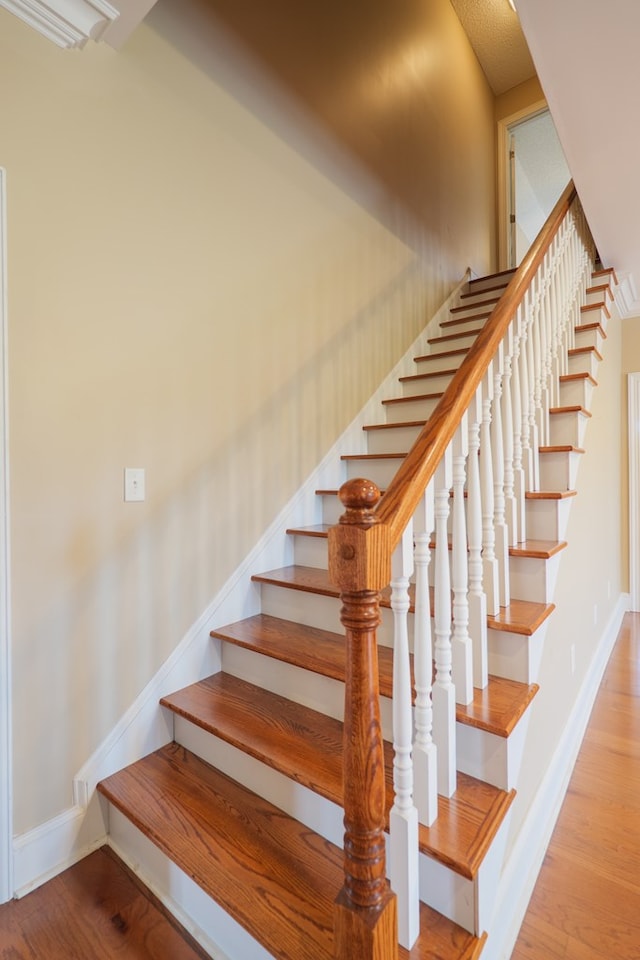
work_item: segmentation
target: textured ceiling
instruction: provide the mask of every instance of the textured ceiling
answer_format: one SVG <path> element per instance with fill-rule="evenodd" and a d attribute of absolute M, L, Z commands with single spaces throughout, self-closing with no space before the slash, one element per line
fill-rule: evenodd
<path fill-rule="evenodd" d="M 535 68 L 517 16 L 507 0 L 450 0 L 471 43 L 494 94 L 498 95 L 535 76 Z"/>

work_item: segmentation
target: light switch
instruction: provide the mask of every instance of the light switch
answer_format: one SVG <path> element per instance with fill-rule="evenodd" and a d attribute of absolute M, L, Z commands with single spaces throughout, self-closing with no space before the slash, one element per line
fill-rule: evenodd
<path fill-rule="evenodd" d="M 145 501 L 145 472 L 144 468 L 125 468 L 124 475 L 124 501 Z"/>

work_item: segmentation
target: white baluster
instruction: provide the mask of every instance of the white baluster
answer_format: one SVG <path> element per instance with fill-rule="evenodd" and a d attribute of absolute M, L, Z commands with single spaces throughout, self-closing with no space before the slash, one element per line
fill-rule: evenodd
<path fill-rule="evenodd" d="M 391 603 L 394 622 L 393 699 L 394 768 L 394 802 L 390 812 L 390 860 L 389 873 L 391 886 L 397 896 L 398 940 L 403 947 L 411 949 L 419 933 L 418 819 L 418 813 L 413 801 L 412 730 L 412 693 L 407 621 L 410 604 L 409 595 L 409 582 L 413 569 L 413 531 L 411 521 L 392 557 Z"/>
<path fill-rule="evenodd" d="M 455 792 L 456 781 L 455 689 L 452 681 L 451 626 L 451 601 L 447 527 L 449 511 L 449 499 L 452 480 L 451 450 L 449 446 L 436 472 L 435 492 L 436 549 L 434 610 L 435 614 L 435 680 L 433 688 L 434 740 L 437 746 L 438 768 L 438 790 L 440 794 L 449 797 Z"/>
<path fill-rule="evenodd" d="M 528 378 L 528 397 L 527 412 L 529 423 L 529 438 L 531 473 L 529 490 L 539 491 L 539 445 L 536 412 L 535 392 L 536 372 L 535 343 L 535 331 L 537 323 L 537 298 L 534 290 L 531 290 L 532 302 L 526 347 Z"/>
<path fill-rule="evenodd" d="M 491 409 L 493 393 L 493 360 L 489 365 L 487 373 L 482 383 L 482 419 L 480 433 L 480 467 L 483 535 L 483 581 L 487 605 L 487 615 L 496 616 L 499 611 L 499 597 L 498 566 L 495 553 L 493 462 L 491 446 Z"/>
<path fill-rule="evenodd" d="M 430 539 L 435 526 L 434 503 L 434 479 L 429 484 L 414 519 L 415 600 L 414 605 L 414 671 L 416 695 L 415 706 L 415 738 L 413 751 L 415 784 L 414 793 L 420 823 L 430 826 L 437 816 L 437 749 L 433 739 L 432 679 L 433 675 L 433 654 L 431 630 L 431 610 L 428 571 L 430 559 Z"/>
<path fill-rule="evenodd" d="M 469 430 L 469 445 L 467 491 L 467 527 L 469 551 L 469 631 L 472 640 L 473 660 L 473 683 L 475 687 L 484 688 L 488 682 L 487 647 L 487 606 L 482 579 L 482 508 L 479 460 L 480 438 L 480 423 L 482 419 L 482 387 L 479 386 L 468 410 Z"/>
<path fill-rule="evenodd" d="M 473 697 L 472 647 L 469 632 L 468 569 L 468 555 L 464 491 L 468 450 L 468 438 L 467 415 L 464 414 L 453 441 L 453 513 L 452 536 L 452 565 L 453 614 L 452 653 L 453 677 L 456 693 L 456 702 L 463 704 L 471 703 Z"/>
<path fill-rule="evenodd" d="M 530 430 L 529 407 L 530 398 L 529 381 L 528 347 L 529 329 L 531 317 L 530 291 L 526 291 L 523 303 L 522 321 L 520 328 L 520 348 L 519 359 L 521 419 L 522 463 L 525 480 L 525 489 L 529 491 L 534 489 L 533 464 L 530 443 Z"/>
<path fill-rule="evenodd" d="M 514 495 L 516 503 L 517 529 L 517 542 L 523 542 L 526 538 L 526 516 L 525 509 L 526 505 L 525 494 L 526 487 L 524 470 L 522 462 L 522 423 L 521 406 L 520 363 L 521 332 L 523 308 L 521 304 L 517 309 L 513 327 L 512 391 L 513 441 L 514 457 L 513 461 L 514 479 Z"/>
<path fill-rule="evenodd" d="M 502 393 L 502 412 L 504 456 L 504 479 L 505 519 L 508 531 L 508 546 L 517 546 L 517 506 L 514 489 L 514 447 L 512 401 L 512 385 L 513 321 L 509 326 L 505 339 L 504 356 L 504 373 Z"/>
<path fill-rule="evenodd" d="M 494 495 L 494 523 L 495 551 L 498 573 L 499 606 L 506 607 L 510 602 L 509 553 L 509 545 L 508 530 L 505 517 L 504 453 L 502 411 L 502 389 L 504 354 L 504 344 L 501 342 L 494 363 L 494 392 L 492 408 L 491 441 Z"/>

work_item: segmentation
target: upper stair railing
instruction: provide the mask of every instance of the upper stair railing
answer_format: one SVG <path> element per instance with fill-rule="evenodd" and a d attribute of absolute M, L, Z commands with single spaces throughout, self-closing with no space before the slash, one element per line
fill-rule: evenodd
<path fill-rule="evenodd" d="M 572 348 L 593 261 L 593 244 L 572 182 L 567 187 L 384 494 L 370 480 L 350 480 L 339 490 L 345 513 L 329 533 L 329 572 L 341 592 L 347 658 L 344 733 L 345 882 L 335 905 L 335 955 L 339 960 L 397 958 L 398 942 L 410 949 L 419 934 L 418 822 L 431 824 L 437 815 L 437 794 L 451 796 L 456 788 L 455 704 L 471 702 L 473 689 L 487 684 L 487 617 L 509 604 L 508 547 L 526 539 L 525 492 L 539 490 L 538 448 L 549 442 L 549 411 L 558 404 L 560 376 L 567 372 L 568 350 Z M 394 802 L 390 815 L 389 885 L 385 857 L 385 780 L 379 704 L 376 629 L 380 621 L 379 594 L 389 588 L 394 627 L 393 723 L 394 755 Z M 415 700 L 413 715 L 408 617 L 412 606 Z M 434 639 L 431 635 L 432 608 L 428 572 L 434 535 L 435 551 L 433 599 Z"/>

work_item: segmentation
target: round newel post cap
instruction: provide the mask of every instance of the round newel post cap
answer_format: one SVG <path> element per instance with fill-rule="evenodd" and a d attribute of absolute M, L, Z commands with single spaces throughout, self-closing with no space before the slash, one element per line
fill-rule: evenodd
<path fill-rule="evenodd" d="M 381 497 L 381 493 L 375 482 L 361 478 L 356 478 L 345 482 L 339 490 L 339 497 L 345 509 L 345 513 L 341 517 L 339 523 L 344 524 L 356 524 L 362 526 L 367 526 L 378 522 L 375 511 Z"/>

